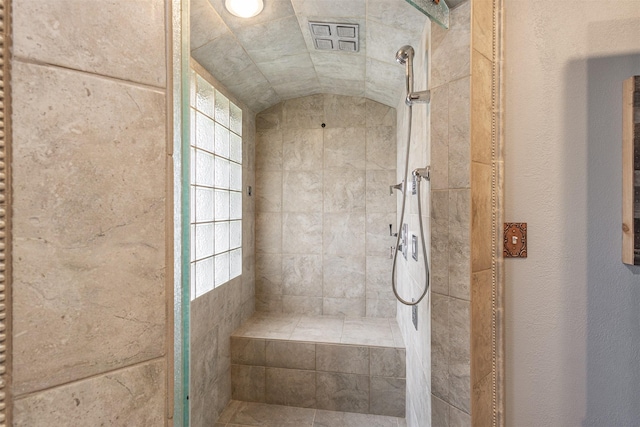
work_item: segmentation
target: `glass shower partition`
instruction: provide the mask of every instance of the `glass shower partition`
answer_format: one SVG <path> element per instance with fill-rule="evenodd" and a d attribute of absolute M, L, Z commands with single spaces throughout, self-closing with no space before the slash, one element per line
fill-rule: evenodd
<path fill-rule="evenodd" d="M 432 20 L 446 29 L 449 29 L 449 9 L 446 3 L 446 0 L 405 0 L 427 16 Z"/>
<path fill-rule="evenodd" d="M 189 0 L 172 0 L 171 6 L 172 62 L 172 86 L 171 107 L 173 115 L 173 266 L 174 299 L 173 304 L 174 327 L 173 332 L 173 426 L 178 427 L 188 427 L 190 423 L 189 394 L 189 366 L 190 268 L 190 166 L 189 143 L 190 139 L 189 100 L 190 93 L 189 74 L 190 59 L 189 44 Z"/>

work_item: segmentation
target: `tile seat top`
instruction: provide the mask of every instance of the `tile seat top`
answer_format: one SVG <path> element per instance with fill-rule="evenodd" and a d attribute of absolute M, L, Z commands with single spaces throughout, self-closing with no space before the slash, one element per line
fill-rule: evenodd
<path fill-rule="evenodd" d="M 401 332 L 394 318 L 372 318 L 321 316 L 307 316 L 295 314 L 284 314 L 256 313 L 241 326 L 233 332 L 232 336 L 236 337 L 269 339 L 321 343 L 335 343 L 351 345 L 363 345 L 379 347 L 405 348 Z"/>

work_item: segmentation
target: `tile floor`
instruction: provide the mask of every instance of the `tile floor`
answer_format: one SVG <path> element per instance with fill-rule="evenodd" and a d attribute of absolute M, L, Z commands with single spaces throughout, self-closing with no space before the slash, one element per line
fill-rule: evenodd
<path fill-rule="evenodd" d="M 340 412 L 257 403 L 244 402 L 232 400 L 223 412 L 214 427 L 244 427 L 249 426 L 272 427 L 406 427 L 406 419 L 385 416 Z"/>
<path fill-rule="evenodd" d="M 238 337 L 275 339 L 310 342 L 336 343 L 358 345 L 371 345 L 379 347 L 388 347 L 405 348 L 400 330 L 395 319 L 379 318 L 366 318 L 319 316 L 305 316 L 293 314 L 277 314 L 257 313 L 231 335 Z"/>

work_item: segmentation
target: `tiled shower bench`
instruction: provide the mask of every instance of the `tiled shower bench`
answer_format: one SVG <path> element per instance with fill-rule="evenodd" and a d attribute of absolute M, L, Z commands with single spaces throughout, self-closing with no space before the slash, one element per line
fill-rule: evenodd
<path fill-rule="evenodd" d="M 395 319 L 359 318 L 319 316 L 313 317 L 294 315 L 257 313 L 231 335 L 231 367 L 232 399 L 236 400 L 340 411 L 404 417 L 406 380 L 405 365 L 405 347 Z"/>

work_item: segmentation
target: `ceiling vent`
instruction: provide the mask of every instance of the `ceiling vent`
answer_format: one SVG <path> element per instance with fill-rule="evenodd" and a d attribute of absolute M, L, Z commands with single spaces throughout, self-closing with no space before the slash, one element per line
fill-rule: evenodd
<path fill-rule="evenodd" d="M 309 21 L 309 27 L 315 48 L 319 50 L 328 50 L 352 52 L 359 52 L 358 24 L 347 24 L 333 23 L 313 22 Z"/>

